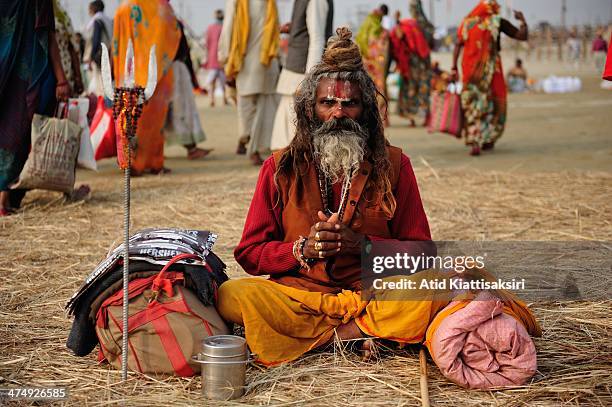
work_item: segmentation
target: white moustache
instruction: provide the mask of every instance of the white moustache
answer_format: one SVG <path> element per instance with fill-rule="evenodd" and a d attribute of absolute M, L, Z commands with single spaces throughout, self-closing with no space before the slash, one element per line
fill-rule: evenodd
<path fill-rule="evenodd" d="M 318 159 L 319 163 L 319 169 L 326 178 L 330 180 L 332 184 L 337 182 L 341 179 L 351 179 L 363 160 L 365 148 L 365 139 L 364 135 L 353 131 L 345 130 L 337 130 L 327 133 L 315 134 L 313 140 L 315 155 Z"/>

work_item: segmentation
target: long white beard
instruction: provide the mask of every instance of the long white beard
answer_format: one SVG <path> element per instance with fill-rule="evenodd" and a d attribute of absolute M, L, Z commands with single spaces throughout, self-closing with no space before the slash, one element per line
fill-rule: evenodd
<path fill-rule="evenodd" d="M 341 179 L 350 180 L 358 169 L 364 157 L 365 145 L 366 138 L 362 132 L 350 130 L 335 130 L 328 132 L 315 132 L 313 140 L 315 155 L 319 161 L 319 169 L 326 178 L 330 180 L 332 184 L 337 182 Z"/>

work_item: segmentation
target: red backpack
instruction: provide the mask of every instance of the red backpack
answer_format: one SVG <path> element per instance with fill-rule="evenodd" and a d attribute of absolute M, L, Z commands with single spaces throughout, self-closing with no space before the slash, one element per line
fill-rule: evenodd
<path fill-rule="evenodd" d="M 192 291 L 184 286 L 185 278 L 182 272 L 170 271 L 171 266 L 178 261 L 198 257 L 191 254 L 182 254 L 174 257 L 158 274 L 142 273 L 149 276 L 132 279 L 128 285 L 129 295 L 128 341 L 129 347 L 128 366 L 130 370 L 148 374 L 158 374 L 184 376 L 192 376 L 200 372 L 200 365 L 191 362 L 191 357 L 200 351 L 202 340 L 209 336 L 229 333 L 228 328 L 213 306 L 205 306 Z M 100 344 L 100 361 L 105 359 L 117 368 L 121 368 L 123 326 L 122 322 L 123 300 L 123 291 L 118 283 L 105 292 L 114 291 L 112 295 L 104 300 L 97 313 L 95 330 Z"/>

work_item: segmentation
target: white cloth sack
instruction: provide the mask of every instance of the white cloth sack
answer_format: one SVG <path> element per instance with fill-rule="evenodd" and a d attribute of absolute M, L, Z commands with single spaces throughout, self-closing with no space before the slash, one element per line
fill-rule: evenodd
<path fill-rule="evenodd" d="M 80 137 L 82 130 L 78 125 L 67 119 L 52 118 L 35 114 L 32 123 L 32 148 L 16 185 L 11 186 L 12 189 L 43 189 L 71 193 L 74 188 L 76 161 L 79 149 Z"/>

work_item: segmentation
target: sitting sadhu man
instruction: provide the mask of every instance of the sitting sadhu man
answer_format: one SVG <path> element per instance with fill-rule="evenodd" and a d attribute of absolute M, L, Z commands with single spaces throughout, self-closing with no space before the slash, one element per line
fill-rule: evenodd
<path fill-rule="evenodd" d="M 247 341 L 259 362 L 268 366 L 295 359 L 310 350 L 334 341 L 370 337 L 384 338 L 401 343 L 417 343 L 422 341 L 430 321 L 449 302 L 430 299 L 419 301 L 390 301 L 382 291 L 378 297 L 363 298 L 361 294 L 360 247 L 365 238 L 374 241 L 431 241 L 430 232 L 414 173 L 408 158 L 400 149 L 389 145 L 384 136 L 375 85 L 363 68 L 359 49 L 351 40 L 351 31 L 342 27 L 329 41 L 321 62 L 308 72 L 295 97 L 297 128 L 295 137 L 287 148 L 276 153 L 264 163 L 247 217 L 241 241 L 235 250 L 235 258 L 248 274 L 258 276 L 269 275 L 269 279 L 247 278 L 227 281 L 219 289 L 218 310 L 225 320 L 244 326 Z M 372 343 L 363 341 L 365 353 Z"/>
<path fill-rule="evenodd" d="M 365 303 L 360 298 L 360 246 L 363 239 L 431 240 L 430 232 L 410 160 L 398 148 L 390 146 L 384 136 L 375 85 L 364 69 L 358 47 L 350 40 L 351 34 L 347 29 L 338 29 L 338 35 L 330 40 L 321 62 L 308 73 L 296 96 L 297 132 L 291 144 L 268 159 L 262 167 L 241 240 L 235 251 L 236 259 L 249 275 L 270 275 L 269 281 L 259 278 L 231 280 L 220 286 L 218 310 L 225 319 L 244 326 L 247 342 L 263 364 L 274 364 L 297 358 L 304 352 L 333 340 L 334 331 L 341 340 L 365 336 L 386 336 L 376 328 L 384 323 L 389 331 L 395 317 L 401 319 L 401 309 L 386 310 L 385 304 Z M 333 258 L 334 270 L 328 274 L 324 267 Z M 417 321 L 424 332 L 429 321 Z M 390 336 L 403 337 L 400 329 Z M 415 321 L 403 321 L 395 326 L 410 324 Z"/>

